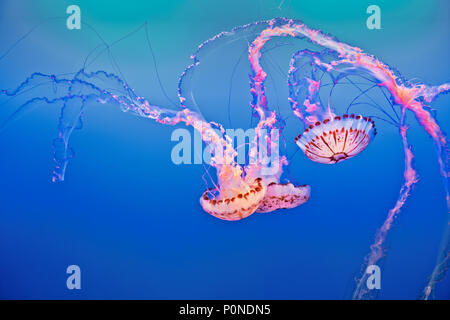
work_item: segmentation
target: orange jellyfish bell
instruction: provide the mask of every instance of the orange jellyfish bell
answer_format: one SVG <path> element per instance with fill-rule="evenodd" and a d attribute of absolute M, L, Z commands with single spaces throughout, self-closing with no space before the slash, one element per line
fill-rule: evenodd
<path fill-rule="evenodd" d="M 242 190 L 242 193 L 237 193 L 234 197 L 211 199 L 208 195 L 208 191 L 205 192 L 200 199 L 200 203 L 203 209 L 210 214 L 220 219 L 233 221 L 242 219 L 247 217 L 255 212 L 261 204 L 264 198 L 267 189 L 261 178 L 257 178 L 252 184 L 248 185 L 248 190 Z"/>
<path fill-rule="evenodd" d="M 332 119 L 327 119 L 309 126 L 302 134 L 295 138 L 296 143 L 302 150 L 309 159 L 316 162 L 328 164 L 334 164 L 353 157 L 363 151 L 375 136 L 376 131 L 373 119 L 351 114 L 353 115 L 349 115 L 337 116 Z"/>
<path fill-rule="evenodd" d="M 306 185 L 300 186 L 296 186 L 291 183 L 284 184 L 276 182 L 272 182 L 267 185 L 267 189 L 266 194 L 260 206 L 256 211 L 258 213 L 265 213 L 274 211 L 280 209 L 285 209 L 294 208 L 301 205 L 309 200 L 310 196 L 310 186 Z"/>

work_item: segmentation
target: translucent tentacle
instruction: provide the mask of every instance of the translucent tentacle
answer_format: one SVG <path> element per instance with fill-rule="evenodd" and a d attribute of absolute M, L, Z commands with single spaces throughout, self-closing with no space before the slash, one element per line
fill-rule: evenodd
<path fill-rule="evenodd" d="M 371 297 L 374 291 L 368 289 L 366 283 L 369 276 L 366 272 L 367 267 L 371 265 L 376 265 L 380 259 L 384 257 L 385 253 L 385 242 L 389 231 L 392 227 L 394 222 L 410 194 L 411 189 L 418 180 L 417 174 L 413 167 L 413 162 L 414 156 L 411 147 L 408 143 L 407 138 L 407 126 L 404 125 L 400 127 L 400 134 L 402 138 L 404 153 L 404 163 L 405 167 L 404 172 L 404 181 L 400 189 L 400 194 L 394 207 L 389 212 L 382 226 L 377 231 L 374 242 L 370 247 L 370 253 L 364 258 L 364 262 L 361 269 L 361 276 L 357 281 L 357 285 L 352 298 L 358 300 Z"/>

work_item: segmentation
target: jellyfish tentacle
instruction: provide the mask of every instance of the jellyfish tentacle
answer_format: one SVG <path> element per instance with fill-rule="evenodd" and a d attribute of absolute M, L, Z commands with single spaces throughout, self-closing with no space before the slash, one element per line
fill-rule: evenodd
<path fill-rule="evenodd" d="M 404 180 L 400 190 L 399 196 L 394 207 L 389 211 L 387 216 L 381 227 L 377 230 L 374 243 L 370 247 L 370 253 L 364 258 L 364 262 L 361 269 L 361 275 L 357 282 L 355 290 L 351 299 L 358 300 L 369 298 L 373 295 L 373 290 L 369 290 L 366 285 L 369 274 L 366 273 L 366 268 L 371 265 L 375 265 L 386 255 L 385 243 L 388 233 L 392 227 L 395 220 L 398 216 L 402 208 L 410 194 L 412 188 L 418 181 L 418 176 L 413 166 L 414 155 L 407 139 L 407 126 L 403 124 L 400 128 L 400 134 L 402 138 L 404 153 L 404 163 L 405 167 L 403 176 Z"/>
<path fill-rule="evenodd" d="M 324 34 L 320 31 L 311 29 L 302 23 L 284 19 L 275 19 L 270 21 L 268 26 L 254 42 L 256 48 L 276 36 L 290 36 L 298 38 L 307 38 L 312 42 L 328 49 L 337 54 L 336 59 L 331 61 L 321 61 L 316 54 L 308 54 L 314 63 L 312 66 L 329 71 L 346 72 L 353 72 L 360 70 L 375 80 L 378 85 L 387 89 L 390 93 L 395 104 L 401 106 L 403 118 L 407 109 L 412 111 L 418 121 L 433 140 L 437 148 L 441 174 L 444 178 L 444 186 L 446 193 L 447 204 L 450 204 L 450 198 L 448 194 L 448 176 L 446 150 L 447 150 L 446 137 L 431 114 L 426 109 L 428 104 L 441 93 L 446 93 L 450 91 L 450 82 L 439 86 L 427 86 L 423 84 L 413 84 L 405 81 L 386 65 L 373 56 L 365 53 L 360 48 L 350 46 Z M 412 165 L 413 155 L 406 138 L 407 126 L 401 125 L 399 131 L 403 142 L 405 155 L 404 183 L 401 188 L 399 198 L 395 206 L 390 212 L 385 222 L 377 235 L 375 245 L 371 247 L 370 257 L 379 257 L 378 251 L 386 238 L 387 233 L 392 225 L 393 220 L 399 213 L 410 192 L 411 187 L 416 183 L 417 177 Z M 264 89 L 261 85 L 266 76 L 259 63 L 259 50 L 254 50 L 251 61 L 255 71 L 256 94 L 253 105 L 259 108 L 261 117 L 265 117 L 266 107 L 266 101 L 264 97 Z M 435 280 L 448 269 L 449 261 L 449 238 L 447 230 L 444 235 L 443 246 L 443 252 L 440 256 L 431 276 L 428 284 L 424 291 L 424 297 L 428 298 L 436 282 Z M 291 95 L 290 102 L 295 114 L 304 122 L 314 123 L 318 118 L 305 116 L 300 104 Z M 310 94 L 314 95 L 317 82 L 311 77 L 310 82 Z M 359 291 L 358 286 L 353 297 L 358 298 L 364 297 L 365 293 Z M 305 103 L 313 113 L 320 109 Z M 290 63 L 290 75 L 296 68 Z M 328 109 L 329 116 L 332 116 L 332 111 Z M 296 93 L 290 87 L 290 93 Z M 299 53 L 294 60 L 303 54 Z M 291 87 L 296 81 L 289 83 Z"/>

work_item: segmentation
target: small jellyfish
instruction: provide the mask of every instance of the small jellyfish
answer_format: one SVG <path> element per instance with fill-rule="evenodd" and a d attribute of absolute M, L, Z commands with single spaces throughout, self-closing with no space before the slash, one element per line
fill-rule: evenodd
<path fill-rule="evenodd" d="M 307 40 L 323 48 L 321 52 L 306 50 L 300 50 L 293 55 L 288 73 L 289 99 L 293 112 L 305 125 L 305 133 L 296 139 L 297 144 L 311 160 L 323 163 L 337 163 L 355 156 L 366 148 L 376 134 L 374 123 L 367 115 L 362 116 L 348 117 L 348 110 L 353 106 L 362 104 L 357 101 L 361 96 L 366 96 L 368 91 L 378 87 L 388 102 L 393 116 L 380 107 L 373 98 L 364 104 L 367 108 L 375 108 L 385 116 L 382 120 L 397 126 L 403 145 L 404 157 L 404 179 L 395 206 L 389 211 L 385 221 L 377 232 L 369 253 L 365 258 L 362 268 L 362 275 L 357 281 L 357 285 L 353 295 L 354 299 L 369 298 L 373 293 L 364 286 L 366 279 L 365 267 L 378 262 L 385 254 L 385 243 L 388 233 L 410 194 L 411 188 L 419 181 L 413 165 L 414 154 L 407 138 L 406 111 L 412 112 L 420 124 L 432 139 L 436 147 L 437 158 L 444 183 L 445 194 L 448 208 L 450 208 L 448 180 L 448 152 L 447 139 L 430 110 L 430 103 L 440 95 L 450 91 L 450 83 L 434 86 L 415 84 L 405 80 L 396 72 L 375 57 L 365 53 L 360 48 L 351 46 L 317 30 L 311 29 L 301 22 L 290 19 L 278 18 L 266 22 L 268 26 L 253 40 L 250 50 L 250 60 L 254 74 L 255 87 L 252 93 L 254 97 L 253 105 L 267 112 L 267 105 L 262 84 L 266 76 L 260 64 L 261 50 L 265 43 L 275 37 L 291 37 Z M 437 283 L 442 279 L 450 265 L 450 241 L 449 223 L 447 223 L 438 259 L 422 295 L 422 299 L 428 299 Z M 343 84 L 350 84 L 360 91 L 348 105 L 346 112 L 336 115 L 331 99 L 335 87 Z M 364 90 L 350 76 L 354 76 L 373 84 Z M 327 101 L 323 101 L 319 93 L 326 85 L 330 88 Z M 331 79 L 331 83 L 322 83 L 324 75 Z M 348 146 L 348 136 L 353 136 L 352 146 Z"/>
<path fill-rule="evenodd" d="M 346 114 L 341 117 L 337 116 L 331 119 L 326 119 L 321 122 L 319 121 L 311 125 L 300 135 L 295 138 L 296 143 L 309 159 L 316 162 L 327 164 L 334 164 L 353 157 L 363 151 L 373 139 L 376 135 L 376 131 L 374 121 L 370 118 L 363 117 L 359 115 L 348 115 Z"/>

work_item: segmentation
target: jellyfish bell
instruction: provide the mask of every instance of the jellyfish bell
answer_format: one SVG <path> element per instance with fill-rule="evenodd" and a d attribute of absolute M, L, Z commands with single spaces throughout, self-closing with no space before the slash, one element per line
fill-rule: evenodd
<path fill-rule="evenodd" d="M 285 209 L 294 208 L 303 204 L 309 200 L 310 196 L 310 186 L 306 185 L 300 186 L 296 186 L 291 183 L 286 183 L 272 182 L 267 185 L 267 190 L 264 198 L 260 206 L 256 211 L 258 213 L 265 213 L 274 211 L 280 209 Z"/>
<path fill-rule="evenodd" d="M 278 165 L 273 166 L 279 170 L 270 171 L 270 174 L 259 169 L 255 166 L 249 166 L 246 171 L 249 176 L 257 174 L 258 176 L 262 178 L 262 184 L 266 186 L 266 193 L 259 207 L 256 211 L 256 213 L 266 213 L 281 209 L 288 209 L 297 207 L 308 201 L 310 197 L 310 186 L 306 185 L 297 186 L 290 182 L 284 183 L 280 183 L 280 178 L 283 171 L 281 167 L 288 165 L 288 161 L 284 155 L 278 159 Z"/>
<path fill-rule="evenodd" d="M 311 125 L 300 135 L 295 138 L 296 144 L 300 147 L 307 157 L 313 161 L 326 164 L 334 164 L 353 157 L 363 151 L 373 139 L 377 133 L 374 122 L 371 118 L 364 117 L 360 115 L 348 115 L 346 114 L 341 117 L 337 116 L 330 119 L 326 119 L 321 122 L 319 121 Z"/>
<path fill-rule="evenodd" d="M 237 192 L 232 196 L 228 196 L 221 194 L 216 197 L 210 197 L 210 191 L 207 189 L 200 199 L 200 203 L 203 209 L 208 213 L 219 219 L 233 221 L 243 219 L 254 213 L 260 206 L 263 200 L 267 190 L 266 184 L 262 183 L 262 178 L 257 178 L 245 189 Z"/>

